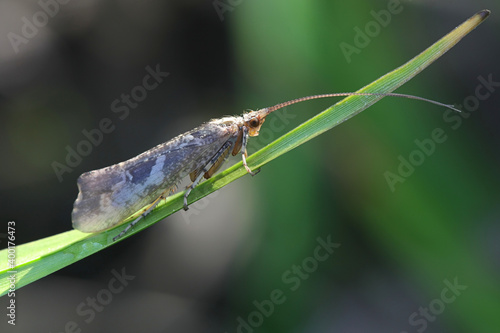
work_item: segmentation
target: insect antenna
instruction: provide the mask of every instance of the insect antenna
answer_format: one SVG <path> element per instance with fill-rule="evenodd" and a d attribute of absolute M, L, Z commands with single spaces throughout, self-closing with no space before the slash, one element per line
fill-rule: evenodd
<path fill-rule="evenodd" d="M 264 109 L 267 114 L 287 106 L 297 103 L 309 100 L 316 99 L 333 97 L 354 96 L 370 96 L 393 97 L 397 97 L 418 100 L 426 102 L 451 109 L 457 112 L 462 112 L 456 108 L 452 105 L 446 104 L 432 100 L 417 96 L 405 94 L 395 93 L 364 93 L 348 92 L 346 93 L 332 93 L 315 95 L 307 96 L 295 99 L 272 106 Z"/>

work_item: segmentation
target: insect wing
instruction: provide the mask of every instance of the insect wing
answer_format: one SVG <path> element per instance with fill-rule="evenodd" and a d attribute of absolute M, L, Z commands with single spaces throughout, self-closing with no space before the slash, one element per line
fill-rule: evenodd
<path fill-rule="evenodd" d="M 101 169 L 88 172 L 81 175 L 78 180 L 79 193 L 72 212 L 72 219 L 74 228 L 83 232 L 96 232 L 108 229 L 118 224 L 142 208 L 151 203 L 167 190 L 175 186 L 181 179 L 192 171 L 202 167 L 217 151 L 232 133 L 226 129 L 208 123 L 153 148 L 127 161 Z"/>

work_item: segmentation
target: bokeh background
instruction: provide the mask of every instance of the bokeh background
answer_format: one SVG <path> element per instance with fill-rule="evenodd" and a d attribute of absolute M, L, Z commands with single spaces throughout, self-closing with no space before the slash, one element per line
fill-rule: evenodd
<path fill-rule="evenodd" d="M 499 86 L 493 86 L 490 96 L 480 102 L 477 111 L 446 121 L 443 108 L 415 101 L 386 98 L 358 116 L 266 165 L 258 176 L 242 178 L 192 206 L 188 213 L 180 212 L 126 240 L 17 291 L 17 327 L 8 326 L 3 315 L 1 331 L 34 332 L 110 332 L 492 332 L 500 326 L 500 203 Z M 0 0 L 0 183 L 2 234 L 9 219 L 17 222 L 18 245 L 72 229 L 70 215 L 77 194 L 76 179 L 81 173 L 126 160 L 209 119 L 234 114 L 307 95 L 331 92 L 354 91 L 407 61 L 476 12 L 486 8 L 493 10 L 490 18 L 442 58 L 397 91 L 459 105 L 480 86 L 479 76 L 500 82 L 498 1 L 409 1 L 400 3 L 400 11 L 348 60 L 340 48 L 341 43 L 355 44 L 356 27 L 363 30 L 374 18 L 370 12 L 386 10 L 394 1 L 226 1 L 75 1 L 48 7 L 55 15 L 15 52 L 8 33 L 21 34 L 24 23 L 43 9 L 38 1 Z M 279 119 L 249 145 L 251 153 L 334 103 L 323 99 L 286 108 L 289 118 L 274 116 Z M 54 161 L 64 163 L 67 146 L 74 148 L 85 138 L 81 131 L 97 128 L 102 118 L 110 118 L 116 127 L 59 182 L 52 167 Z M 415 140 L 428 139 L 435 128 L 442 128 L 447 138 L 392 192 L 383 174 L 396 171 L 401 160 L 416 150 Z M 141 84 L 149 66 L 171 74 L 122 120 L 110 104 Z M 313 259 L 319 238 L 340 244 L 323 262 Z M 106 299 L 114 272 L 125 272 L 131 279 L 121 291 Z M 79 313 L 93 297 L 107 304 L 96 306 L 93 317 Z M 446 281 L 462 286 L 452 294 Z M 280 299 L 280 304 L 269 305 L 270 299 Z M 1 298 L 2 309 L 9 299 Z"/>

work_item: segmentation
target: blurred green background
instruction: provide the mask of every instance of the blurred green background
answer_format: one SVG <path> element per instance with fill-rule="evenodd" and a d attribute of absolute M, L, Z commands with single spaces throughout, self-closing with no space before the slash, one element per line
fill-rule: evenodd
<path fill-rule="evenodd" d="M 500 327 L 500 255 L 499 98 L 498 85 L 491 84 L 490 95 L 478 101 L 477 111 L 444 117 L 444 109 L 417 101 L 387 98 L 346 123 L 269 163 L 257 177 L 245 177 L 193 205 L 189 212 L 179 212 L 146 231 L 18 291 L 18 331 L 63 331 L 73 321 L 82 332 L 134 331 L 175 332 L 491 332 Z M 354 91 L 409 60 L 477 11 L 487 8 L 493 12 L 489 19 L 442 58 L 398 91 L 457 105 L 474 101 L 474 95 L 486 92 L 479 77 L 499 82 L 499 3 L 492 1 L 361 1 L 227 1 L 82 1 L 49 7 L 55 15 L 15 52 L 8 33 L 21 34 L 24 21 L 44 9 L 37 2 L 5 1 L 0 4 L 0 132 L 2 221 L 16 221 L 18 245 L 71 229 L 70 213 L 77 194 L 76 179 L 80 173 L 126 160 L 205 121 L 311 94 Z M 249 143 L 251 153 L 333 104 L 336 100 L 320 100 L 298 104 L 268 118 L 259 136 Z M 74 148 L 85 138 L 81 131 L 96 128 L 103 117 L 111 119 L 116 128 L 59 182 L 51 163 L 65 161 L 67 146 Z M 122 119 L 113 111 L 112 102 L 141 84 L 149 65 L 170 74 Z M 402 159 L 418 156 L 416 140 L 428 142 L 437 127 L 447 136 L 406 178 L 391 188 L 384 174 L 397 172 Z M 110 299 L 103 298 L 116 269 L 135 277 Z M 89 297 L 101 302 L 91 319 L 77 310 L 86 307 Z M 374 19 L 389 7 L 396 11 L 381 24 Z M 337 245 L 332 254 L 316 248 L 329 240 Z M 356 35 L 368 27 L 370 36 L 362 46 Z M 340 45 L 357 47 L 347 58 Z M 2 319 L 0 327 L 13 331 Z"/>

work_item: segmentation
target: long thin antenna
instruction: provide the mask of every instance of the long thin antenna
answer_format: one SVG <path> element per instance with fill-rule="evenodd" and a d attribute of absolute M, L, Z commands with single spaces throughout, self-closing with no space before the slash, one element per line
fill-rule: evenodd
<path fill-rule="evenodd" d="M 412 99 L 419 100 L 430 103 L 440 106 L 448 108 L 458 112 L 462 112 L 452 105 L 442 103 L 432 100 L 417 96 L 405 94 L 395 93 L 363 93 L 349 92 L 347 93 L 334 93 L 315 95 L 303 97 L 281 103 L 271 107 L 265 108 L 268 114 L 274 111 L 290 105 L 304 101 L 315 99 L 324 98 L 334 97 L 349 96 L 374 96 L 389 97 L 387 96 L 396 97 L 407 98 Z"/>

